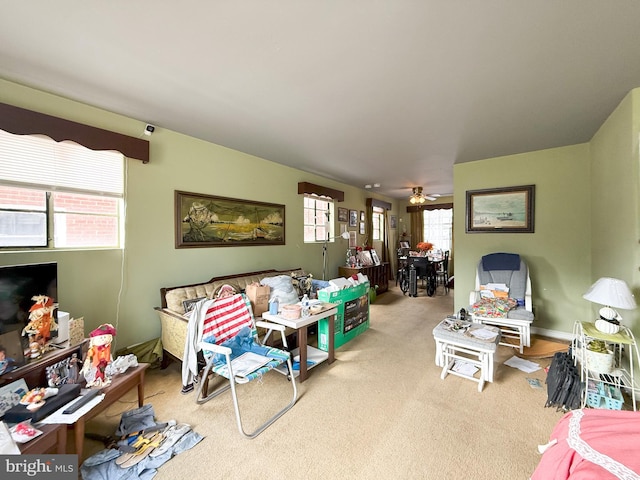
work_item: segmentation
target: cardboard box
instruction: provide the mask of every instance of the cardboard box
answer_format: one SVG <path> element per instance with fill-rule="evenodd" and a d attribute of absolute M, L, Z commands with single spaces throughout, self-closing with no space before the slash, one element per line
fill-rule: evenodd
<path fill-rule="evenodd" d="M 254 317 L 260 317 L 265 312 L 269 310 L 269 306 L 270 292 L 271 288 L 267 285 L 260 285 L 258 282 L 246 285 L 245 292 L 250 301 Z"/>
<path fill-rule="evenodd" d="M 365 331 L 369 328 L 369 290 L 370 286 L 369 281 L 349 288 L 333 292 L 321 291 L 318 292 L 318 299 L 327 302 L 337 304 L 337 312 L 335 316 L 334 330 L 334 348 L 340 347 Z M 328 337 L 329 327 L 328 323 L 329 319 L 323 319 L 318 322 L 318 348 L 324 351 L 328 351 Z"/>

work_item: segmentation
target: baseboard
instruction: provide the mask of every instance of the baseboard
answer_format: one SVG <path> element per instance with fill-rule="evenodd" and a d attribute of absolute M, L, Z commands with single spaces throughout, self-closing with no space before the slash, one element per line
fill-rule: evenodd
<path fill-rule="evenodd" d="M 571 332 L 565 332 L 541 328 L 531 326 L 531 333 L 546 337 L 553 339 L 566 341 L 571 342 L 574 338 L 574 334 Z"/>

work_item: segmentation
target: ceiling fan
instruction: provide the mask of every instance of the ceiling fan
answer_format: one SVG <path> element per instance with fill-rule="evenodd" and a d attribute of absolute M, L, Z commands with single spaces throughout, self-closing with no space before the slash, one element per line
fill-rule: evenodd
<path fill-rule="evenodd" d="M 426 202 L 426 200 L 433 201 L 437 200 L 435 199 L 441 195 L 438 194 L 426 195 L 422 193 L 424 188 L 420 186 L 418 187 L 413 187 L 412 194 L 409 198 L 409 202 L 414 205 L 418 204 L 422 204 Z"/>

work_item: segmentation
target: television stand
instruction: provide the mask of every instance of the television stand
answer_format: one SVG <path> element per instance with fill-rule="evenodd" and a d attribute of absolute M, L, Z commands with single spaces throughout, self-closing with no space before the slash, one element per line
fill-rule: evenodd
<path fill-rule="evenodd" d="M 7 384 L 20 379 L 24 379 L 29 388 L 46 387 L 47 385 L 46 368 L 72 356 L 73 353 L 78 353 L 78 358 L 83 359 L 83 353 L 86 340 L 74 346 L 64 346 L 60 349 L 60 345 L 36 359 L 31 360 L 27 364 L 3 374 L 0 378 L 0 386 Z"/>

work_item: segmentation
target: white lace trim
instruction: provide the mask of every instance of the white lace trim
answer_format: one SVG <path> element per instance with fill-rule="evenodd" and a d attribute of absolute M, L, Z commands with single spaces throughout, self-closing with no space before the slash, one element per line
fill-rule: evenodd
<path fill-rule="evenodd" d="M 594 449 L 580 437 L 581 430 L 580 426 L 580 422 L 584 414 L 583 410 L 573 410 L 569 425 L 567 441 L 570 447 L 572 448 L 585 459 L 603 468 L 616 477 L 621 480 L 640 480 L 640 475 L 631 470 L 627 467 L 606 455 L 599 452 Z"/>

